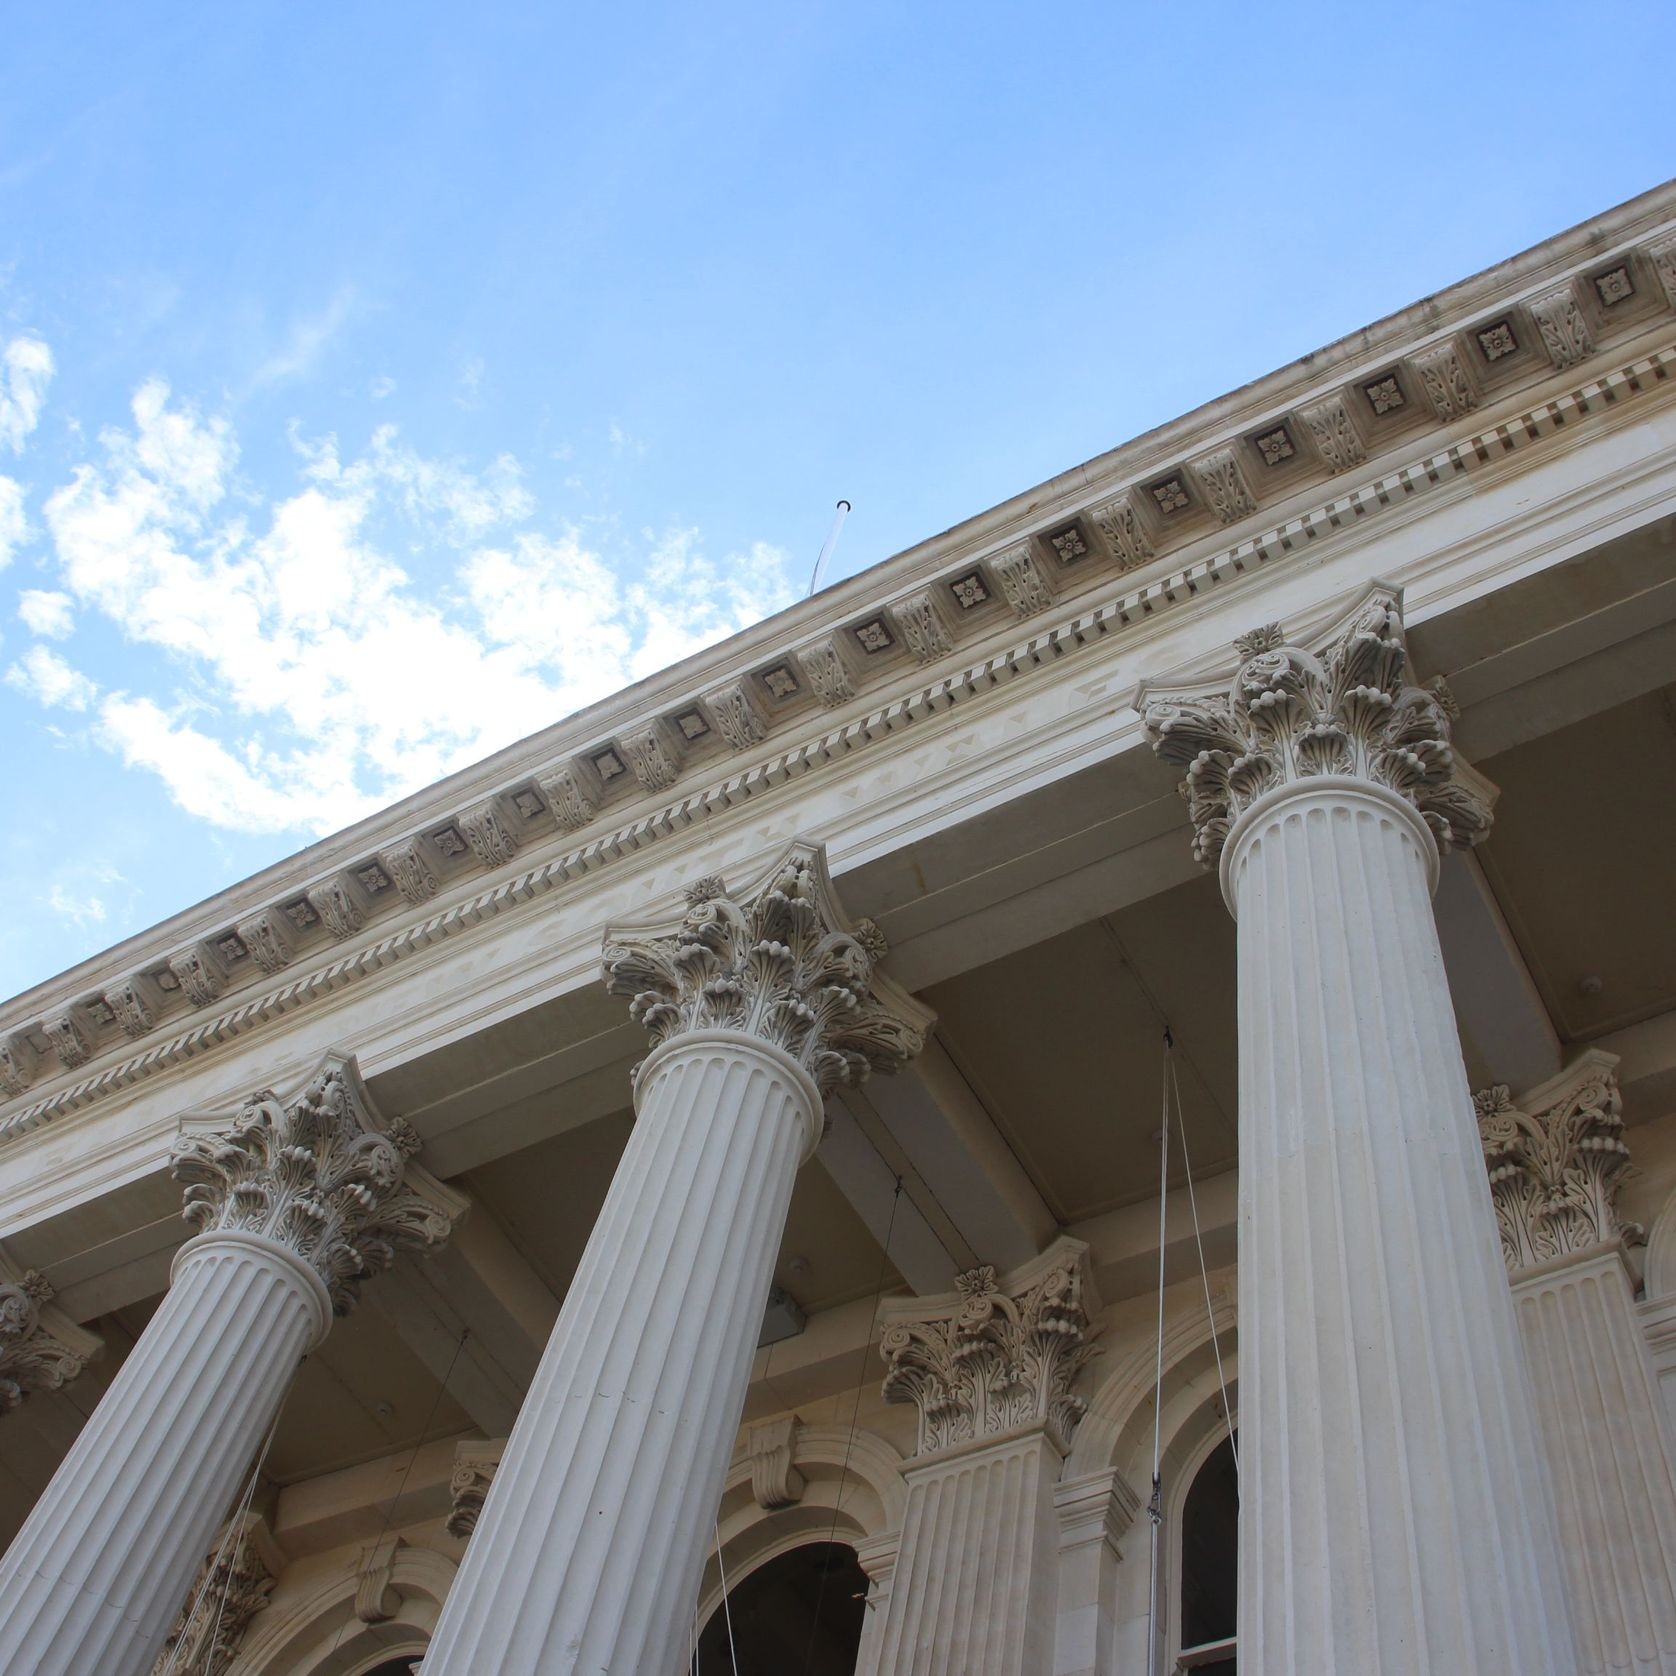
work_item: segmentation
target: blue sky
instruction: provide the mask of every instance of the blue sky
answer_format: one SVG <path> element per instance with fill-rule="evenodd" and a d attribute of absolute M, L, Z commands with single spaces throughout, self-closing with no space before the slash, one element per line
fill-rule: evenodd
<path fill-rule="evenodd" d="M 1623 3 L 1586 26 L 1560 6 L 723 5 L 129 4 L 8 7 L 0 56 L 0 710 L 9 819 L 0 825 L 0 996 L 16 992 L 430 780 L 760 617 L 801 593 L 839 495 L 853 501 L 834 580 L 1676 173 L 1666 100 L 1644 78 L 1676 48 L 1676 7 Z"/>

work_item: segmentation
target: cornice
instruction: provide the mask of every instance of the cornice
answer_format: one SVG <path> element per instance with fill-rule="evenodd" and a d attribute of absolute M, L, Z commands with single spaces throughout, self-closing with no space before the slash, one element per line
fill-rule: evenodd
<path fill-rule="evenodd" d="M 0 1014 L 0 1141 L 90 1103 L 776 787 L 1063 658 L 1116 631 L 1158 618 L 1232 578 L 1268 567 L 1642 398 L 1676 371 L 1676 346 L 1652 346 L 1676 306 L 1676 228 L 1661 228 L 1635 245 L 1604 246 L 1598 228 L 1630 206 L 1303 362 L 1315 380 L 1279 374 L 1084 468 L 1062 494 L 983 516 L 479 765 L 21 996 Z M 1393 352 L 1394 326 L 1420 311 L 1432 330 Z M 1241 424 L 1219 440 L 1202 427 L 1187 448 L 1189 421 L 1209 414 Z M 1390 377 L 1404 405 L 1377 416 L 1370 388 Z M 1540 326 L 1545 311 L 1567 325 L 1557 349 Z M 1155 490 L 1174 480 L 1184 504 L 1167 511 Z M 1575 384 L 1580 355 L 1611 368 Z M 1284 391 L 1293 399 L 1278 411 L 1255 398 Z M 1292 451 L 1269 464 L 1277 429 Z M 533 851 L 545 858 L 491 884 Z M 1556 252 L 1577 265 L 1558 283 Z M 1667 210 L 1676 190 L 1642 200 Z M 1120 481 L 1111 464 L 1147 468 Z M 954 667 L 926 683 L 919 668 Z M 436 898 L 437 911 L 398 923 Z"/>

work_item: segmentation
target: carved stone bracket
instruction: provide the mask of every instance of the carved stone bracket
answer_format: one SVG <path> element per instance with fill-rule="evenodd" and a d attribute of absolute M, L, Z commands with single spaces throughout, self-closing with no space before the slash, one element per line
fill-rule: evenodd
<path fill-rule="evenodd" d="M 744 1453 L 750 1464 L 753 1497 L 763 1510 L 772 1511 L 794 1505 L 802 1498 L 806 1485 L 803 1476 L 793 1464 L 800 1421 L 792 1415 L 749 1426 L 745 1438 Z"/>
<path fill-rule="evenodd" d="M 466 1441 L 456 1446 L 453 1469 L 450 1480 L 451 1509 L 445 1527 L 450 1535 L 464 1542 L 474 1530 L 505 1448 L 506 1438 L 487 1441 Z"/>
<path fill-rule="evenodd" d="M 201 1233 L 217 1230 L 256 1233 L 288 1249 L 315 1269 L 330 1294 L 335 1314 L 349 1313 L 363 1279 L 390 1265 L 399 1246 L 423 1250 L 443 1243 L 465 1202 L 411 1162 L 421 1146 L 418 1136 L 402 1119 L 382 1124 L 351 1057 L 329 1055 L 298 1092 L 283 1100 L 267 1089 L 250 1097 L 230 1120 L 192 1120 L 173 1151 L 173 1174 L 186 1186 L 184 1216 Z"/>
<path fill-rule="evenodd" d="M 647 1028 L 656 1046 L 692 1031 L 712 1029 L 745 1032 L 781 1049 L 809 1071 L 823 1092 L 876 1071 L 894 1071 L 920 1050 L 933 1016 L 876 970 L 887 945 L 872 921 L 849 922 L 841 912 L 819 848 L 800 841 L 775 865 L 762 889 L 734 897 L 719 878 L 700 879 L 687 888 L 688 910 L 676 927 L 608 931 L 604 955 L 604 976 L 609 992 L 631 998 L 631 1015 Z"/>
<path fill-rule="evenodd" d="M 1474 845 L 1490 830 L 1490 809 L 1478 789 L 1460 773 L 1450 742 L 1451 708 L 1444 694 L 1411 684 L 1399 595 L 1378 584 L 1326 635 L 1320 651 L 1289 642 L 1278 625 L 1268 625 L 1234 642 L 1243 659 L 1229 688 L 1196 693 L 1146 688 L 1135 696 L 1155 752 L 1187 771 L 1181 786 L 1195 830 L 1194 854 L 1207 866 L 1216 865 L 1236 818 L 1268 790 L 1315 775 L 1358 777 L 1400 794 L 1419 810 L 1441 851 Z"/>
<path fill-rule="evenodd" d="M 1614 1056 L 1591 1048 L 1553 1079 L 1513 1100 L 1506 1085 L 1494 1085 L 1473 1097 L 1505 1260 L 1513 1273 L 1614 1240 L 1634 1245 L 1645 1240 L 1644 1229 L 1618 1217 L 1618 1199 L 1631 1156 L 1621 1137 L 1624 1126 Z"/>
<path fill-rule="evenodd" d="M 882 1391 L 889 1402 L 913 1402 L 919 1412 L 919 1454 L 975 1441 L 1033 1423 L 1042 1423 L 1062 1446 L 1067 1445 L 1088 1404 L 1074 1389 L 1079 1375 L 1096 1354 L 1091 1318 L 1096 1309 L 1085 1244 L 1063 1237 L 1040 1256 L 999 1281 L 992 1266 L 982 1266 L 959 1276 L 957 1292 L 944 1298 L 889 1300 L 881 1309 L 881 1353 L 888 1366 Z"/>
<path fill-rule="evenodd" d="M 154 1667 L 151 1676 L 221 1676 L 231 1665 L 250 1623 L 267 1605 L 276 1580 L 286 1563 L 260 1514 L 246 1514 L 236 1536 L 225 1526 L 199 1573 Z"/>
<path fill-rule="evenodd" d="M 0 1414 L 15 1409 L 33 1392 L 61 1388 L 80 1375 L 88 1361 L 101 1352 L 103 1341 L 75 1324 L 59 1310 L 49 1307 L 54 1291 L 44 1277 L 32 1269 L 19 1272 L 8 1262 L 0 1259 Z"/>

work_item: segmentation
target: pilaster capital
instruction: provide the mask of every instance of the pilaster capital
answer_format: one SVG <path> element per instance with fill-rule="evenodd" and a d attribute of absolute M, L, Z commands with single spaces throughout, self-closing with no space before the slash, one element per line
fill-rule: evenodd
<path fill-rule="evenodd" d="M 879 1071 L 895 1071 L 920 1050 L 935 1016 L 877 970 L 888 946 L 871 920 L 849 921 L 838 904 L 821 847 L 800 840 L 776 863 L 759 889 L 734 893 L 717 877 L 699 879 L 686 888 L 687 911 L 675 926 L 615 928 L 605 934 L 604 979 L 609 992 L 631 998 L 630 1015 L 646 1027 L 657 1048 L 691 1032 L 741 1031 L 785 1053 L 812 1076 L 821 1093 Z"/>
<path fill-rule="evenodd" d="M 918 1455 L 979 1441 L 1034 1424 L 1043 1424 L 1061 1448 L 1067 1445 L 1088 1404 L 1074 1389 L 1079 1375 L 1096 1354 L 1091 1316 L 1096 1309 L 1086 1244 L 1063 1236 L 1039 1256 L 1000 1280 L 993 1266 L 983 1265 L 958 1276 L 956 1292 L 937 1298 L 888 1300 L 881 1308 L 881 1353 L 888 1366 L 882 1392 L 888 1402 L 914 1402 L 919 1416 Z"/>
<path fill-rule="evenodd" d="M 1216 866 L 1238 817 L 1268 791 L 1318 776 L 1357 778 L 1401 796 L 1420 813 L 1442 852 L 1478 843 L 1492 824 L 1489 803 L 1475 777 L 1463 772 L 1449 743 L 1455 708 L 1445 689 L 1411 683 L 1399 591 L 1377 583 L 1320 634 L 1291 640 L 1278 623 L 1260 627 L 1236 639 L 1233 647 L 1241 660 L 1231 682 L 1193 688 L 1142 687 L 1134 699 L 1156 754 L 1186 771 L 1180 787 L 1195 829 L 1194 855 L 1207 866 Z"/>
<path fill-rule="evenodd" d="M 43 1275 L 32 1269 L 19 1271 L 0 1257 L 0 1414 L 17 1409 L 31 1392 L 61 1388 L 79 1376 L 86 1365 L 102 1348 L 102 1341 L 50 1306 L 54 1291 Z"/>
<path fill-rule="evenodd" d="M 186 1188 L 183 1214 L 200 1234 L 219 1232 L 261 1237 L 285 1249 L 320 1276 L 338 1316 L 350 1312 L 364 1278 L 389 1266 L 398 1248 L 433 1249 L 445 1240 L 466 1202 L 412 1162 L 421 1145 L 417 1134 L 402 1119 L 383 1123 L 351 1057 L 331 1052 L 298 1091 L 282 1099 L 269 1089 L 251 1095 L 230 1118 L 189 1119 L 172 1155 L 172 1173 Z"/>
<path fill-rule="evenodd" d="M 1621 1137 L 1624 1126 L 1614 1055 L 1590 1048 L 1553 1078 L 1513 1100 L 1507 1085 L 1494 1085 L 1473 1096 L 1504 1257 L 1512 1274 L 1615 1241 L 1633 1245 L 1646 1238 L 1642 1227 L 1619 1218 L 1618 1199 L 1631 1156 Z"/>
<path fill-rule="evenodd" d="M 286 1563 L 260 1514 L 246 1513 L 236 1533 L 225 1526 L 194 1581 L 192 1588 L 153 1668 L 152 1676 L 221 1676 L 229 1669 L 252 1619 L 267 1606 L 276 1580 Z"/>
<path fill-rule="evenodd" d="M 457 1445 L 450 1481 L 451 1510 L 444 1525 L 449 1534 L 464 1542 L 474 1531 L 488 1492 L 499 1466 L 507 1440 L 503 1438 L 487 1441 L 468 1440 Z"/>

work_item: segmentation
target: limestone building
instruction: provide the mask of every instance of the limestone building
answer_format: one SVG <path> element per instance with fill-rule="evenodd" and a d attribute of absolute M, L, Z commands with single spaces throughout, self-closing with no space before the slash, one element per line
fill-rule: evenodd
<path fill-rule="evenodd" d="M 0 1661 L 10 1676 L 390 1676 L 676 1675 L 925 1676 L 1399 1676 L 1676 1670 L 1676 186 L 1651 193 L 1009 501 L 303 852 L 0 1007 Z"/>

